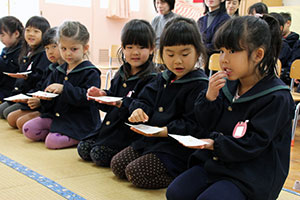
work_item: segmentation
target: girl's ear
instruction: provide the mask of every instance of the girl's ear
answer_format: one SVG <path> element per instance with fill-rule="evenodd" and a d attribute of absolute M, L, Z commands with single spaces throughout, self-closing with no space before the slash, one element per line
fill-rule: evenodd
<path fill-rule="evenodd" d="M 155 47 L 151 47 L 153 48 L 150 48 L 150 54 L 153 54 L 155 50 Z"/>
<path fill-rule="evenodd" d="M 89 46 L 87 43 L 85 46 L 84 44 L 83 52 L 84 50 L 84 54 L 86 54 L 88 52 Z"/>
<path fill-rule="evenodd" d="M 20 35 L 19 31 L 16 31 L 13 33 L 17 38 L 20 37 Z"/>
<path fill-rule="evenodd" d="M 253 53 L 252 56 L 255 63 L 259 63 L 264 57 L 265 50 L 264 49 L 260 47 L 261 48 L 256 49 Z"/>

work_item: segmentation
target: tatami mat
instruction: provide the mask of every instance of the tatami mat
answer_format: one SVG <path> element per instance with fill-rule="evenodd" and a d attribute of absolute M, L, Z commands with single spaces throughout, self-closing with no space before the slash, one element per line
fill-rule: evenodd
<path fill-rule="evenodd" d="M 23 165 L 45 177 L 54 181 L 63 187 L 84 198 L 90 200 L 118 200 L 122 199 L 131 200 L 158 200 L 165 199 L 165 190 L 148 190 L 136 188 L 126 181 L 117 179 L 113 174 L 110 169 L 97 167 L 93 164 L 82 161 L 77 154 L 76 149 L 72 148 L 59 150 L 47 150 L 42 142 L 32 142 L 28 140 L 20 133 L 17 130 L 10 128 L 5 120 L 0 120 L 0 153 L 12 160 Z M 49 200 L 65 199 L 48 188 L 2 163 L 0 163 L 0 199 L 21 200 L 33 200 L 37 199 L 42 200 L 46 199 Z M 280 195 L 280 200 L 295 200 L 300 197 L 284 191 Z"/>
<path fill-rule="evenodd" d="M 24 199 L 39 200 L 64 199 L 64 198 L 48 189 L 37 182 L 21 174 L 13 169 L 8 167 L 3 164 L 0 164 L 0 199 L 3 200 L 19 200 Z"/>
<path fill-rule="evenodd" d="M 85 162 L 80 159 L 75 148 L 71 148 L 59 150 L 50 150 L 46 148 L 42 142 L 31 142 L 15 129 L 10 128 L 5 120 L 0 120 L 0 153 L 42 175 L 56 182 L 62 186 L 86 199 L 104 200 L 125 199 L 131 200 L 138 199 L 142 200 L 155 199 L 165 199 L 165 190 L 147 190 L 135 188 L 127 182 L 116 178 L 113 174 L 110 169 L 98 167 L 91 163 Z M 51 190 L 1 163 L 0 164 L 0 199 L 63 199 Z M 39 189 L 42 194 L 39 195 Z M 35 186 L 29 187 L 33 184 Z"/>

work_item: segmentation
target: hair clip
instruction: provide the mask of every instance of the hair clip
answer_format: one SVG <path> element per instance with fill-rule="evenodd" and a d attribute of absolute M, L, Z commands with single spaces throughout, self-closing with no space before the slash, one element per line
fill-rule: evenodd
<path fill-rule="evenodd" d="M 254 17 L 261 18 L 263 17 L 263 14 L 256 13 L 254 16 Z"/>

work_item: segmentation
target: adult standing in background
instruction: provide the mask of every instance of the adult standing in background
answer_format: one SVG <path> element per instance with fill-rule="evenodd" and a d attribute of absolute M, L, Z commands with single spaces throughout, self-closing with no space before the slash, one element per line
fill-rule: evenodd
<path fill-rule="evenodd" d="M 205 9 L 204 16 L 199 18 L 197 22 L 200 32 L 203 37 L 203 40 L 206 47 L 208 58 L 214 53 L 216 52 L 215 47 L 214 49 L 213 38 L 215 33 L 220 26 L 231 17 L 226 12 L 225 4 L 225 0 L 205 0 Z M 208 76 L 209 73 L 209 69 L 206 65 L 205 72 Z"/>
<path fill-rule="evenodd" d="M 151 23 L 152 26 L 156 34 L 156 39 L 155 41 L 156 49 L 159 49 L 160 37 L 166 23 L 171 19 L 178 16 L 178 15 L 172 12 L 173 8 L 174 10 L 175 0 L 153 0 L 154 6 L 157 13 L 159 13 L 159 15 L 154 18 Z"/>
<path fill-rule="evenodd" d="M 237 16 L 239 16 L 239 11 L 240 1 L 242 0 L 226 0 L 226 10 L 228 15 L 232 17 Z"/>

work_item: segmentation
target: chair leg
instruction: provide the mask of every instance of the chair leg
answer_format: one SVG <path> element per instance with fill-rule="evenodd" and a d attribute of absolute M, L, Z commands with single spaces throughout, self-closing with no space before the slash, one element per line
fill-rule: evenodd
<path fill-rule="evenodd" d="M 212 75 L 212 70 L 210 70 L 209 73 L 209 79 Z"/>
<path fill-rule="evenodd" d="M 296 107 L 294 117 L 292 129 L 292 133 L 291 138 L 292 136 L 291 141 L 291 146 L 294 146 L 294 141 L 295 133 L 297 125 L 299 112 L 300 107 L 300 103 L 298 103 Z"/>
<path fill-rule="evenodd" d="M 106 74 L 105 85 L 105 89 L 107 89 L 108 83 L 109 70 L 108 72 L 107 70 Z"/>

